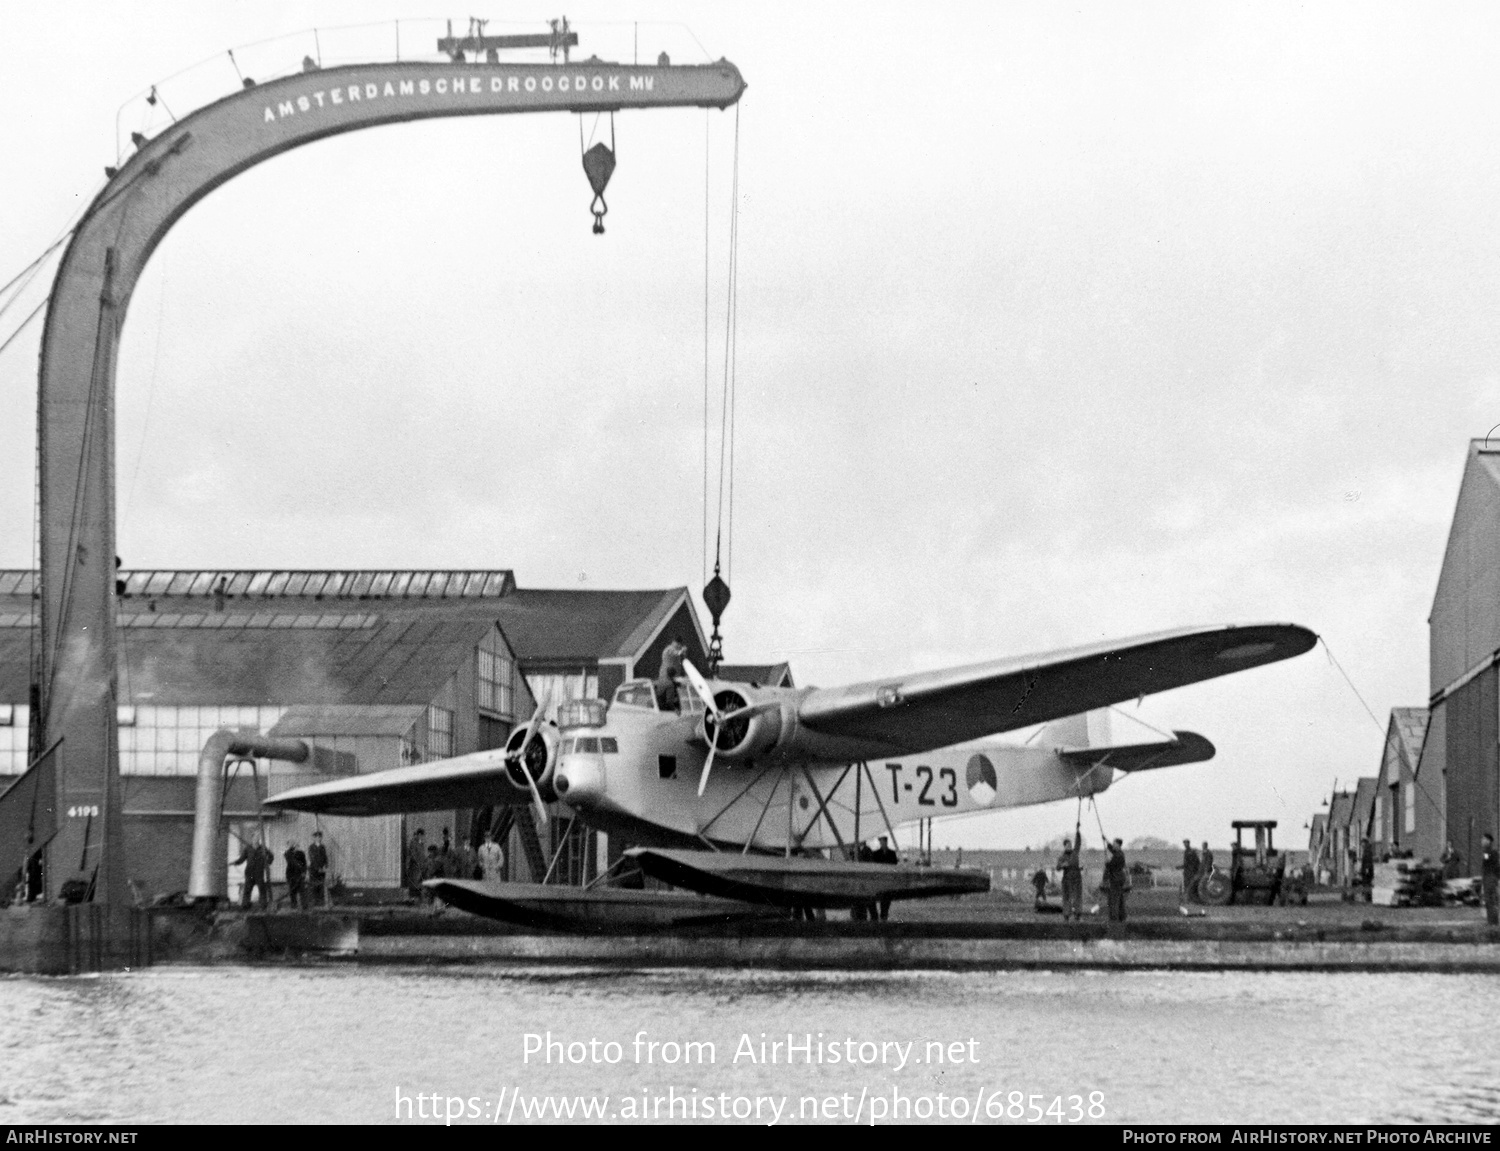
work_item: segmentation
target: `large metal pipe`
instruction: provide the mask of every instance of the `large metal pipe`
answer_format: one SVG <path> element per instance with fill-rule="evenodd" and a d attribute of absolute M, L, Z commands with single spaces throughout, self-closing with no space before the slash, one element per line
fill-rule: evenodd
<path fill-rule="evenodd" d="M 301 763 L 309 759 L 309 746 L 301 740 L 268 738 L 256 730 L 223 728 L 209 737 L 200 753 L 196 793 L 195 813 L 188 893 L 190 899 L 224 897 L 227 893 L 227 847 L 222 813 L 225 783 L 224 776 L 225 759 L 231 756 L 245 756 Z"/>

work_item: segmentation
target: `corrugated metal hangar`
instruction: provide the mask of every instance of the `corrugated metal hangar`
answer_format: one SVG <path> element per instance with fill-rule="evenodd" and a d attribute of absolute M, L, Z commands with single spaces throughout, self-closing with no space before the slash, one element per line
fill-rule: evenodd
<path fill-rule="evenodd" d="M 1423 837 L 1423 853 L 1435 859 L 1448 843 L 1461 854 L 1465 873 L 1477 874 L 1481 836 L 1500 830 L 1500 660 L 1500 440 L 1471 440 L 1430 617 L 1430 681 L 1429 722 L 1415 779 L 1419 786 L 1417 815 L 1428 805 L 1443 811 L 1442 825 Z"/>

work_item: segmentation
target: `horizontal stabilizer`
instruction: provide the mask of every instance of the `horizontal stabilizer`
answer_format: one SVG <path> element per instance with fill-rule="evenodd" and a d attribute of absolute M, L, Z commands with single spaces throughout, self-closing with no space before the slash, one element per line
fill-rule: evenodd
<path fill-rule="evenodd" d="M 526 803 L 531 799 L 529 792 L 516 787 L 507 775 L 503 749 L 493 749 L 438 762 L 402 767 L 291 789 L 264 800 L 267 808 L 346 816 L 371 816 L 438 809 Z"/>
<path fill-rule="evenodd" d="M 1128 772 L 1134 772 L 1210 760 L 1217 751 L 1208 739 L 1194 732 L 1174 731 L 1175 740 L 1161 742 L 1103 747 L 1063 748 L 1056 749 L 1057 756 L 1071 765 L 1082 768 L 1104 765 Z"/>

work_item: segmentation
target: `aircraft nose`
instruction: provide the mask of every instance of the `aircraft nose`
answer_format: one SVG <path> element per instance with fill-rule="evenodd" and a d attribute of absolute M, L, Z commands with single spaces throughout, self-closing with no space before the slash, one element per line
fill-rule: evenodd
<path fill-rule="evenodd" d="M 602 797 L 604 784 L 602 765 L 592 758 L 571 756 L 565 758 L 556 771 L 553 786 L 559 797 L 570 805 L 585 805 Z"/>

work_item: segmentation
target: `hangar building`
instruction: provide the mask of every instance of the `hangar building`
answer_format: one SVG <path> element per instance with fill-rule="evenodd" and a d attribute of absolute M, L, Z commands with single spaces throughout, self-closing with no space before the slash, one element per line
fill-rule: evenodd
<path fill-rule="evenodd" d="M 1461 853 L 1467 871 L 1476 875 L 1481 835 L 1500 830 L 1500 665 L 1500 500 L 1500 441 L 1471 440 L 1429 621 L 1430 673 L 1429 723 L 1415 779 L 1444 813 L 1443 825 L 1431 839 L 1438 850 L 1425 853 L 1435 858 L 1446 839 Z"/>
<path fill-rule="evenodd" d="M 212 732 L 229 725 L 305 740 L 314 752 L 305 765 L 259 760 L 255 773 L 235 776 L 224 808 L 238 835 L 249 835 L 259 819 L 258 797 L 338 774 L 364 773 L 503 745 L 508 733 L 543 701 L 551 713 L 563 700 L 608 693 L 627 678 L 655 674 L 662 647 L 677 638 L 701 665 L 707 645 L 687 591 L 557 591 L 518 589 L 509 571 L 193 571 L 120 572 L 119 728 L 128 874 L 143 897 L 186 887 L 198 753 Z M 401 883 L 403 846 L 419 824 L 434 843 L 447 825 L 459 843 L 476 835 L 492 814 L 453 811 L 360 819 L 283 814 L 266 823 L 273 851 L 294 839 L 305 845 L 316 823 L 331 846 L 334 870 L 351 888 L 395 888 Z M 29 741 L 29 690 L 35 634 L 35 579 L 30 571 L 0 571 L 0 794 L 25 769 Z M 542 843 L 525 808 L 506 810 L 496 828 L 509 836 L 507 868 L 513 878 L 534 878 L 568 827 L 556 820 Z M 598 837 L 574 836 L 561 876 L 577 880 L 597 866 Z"/>

